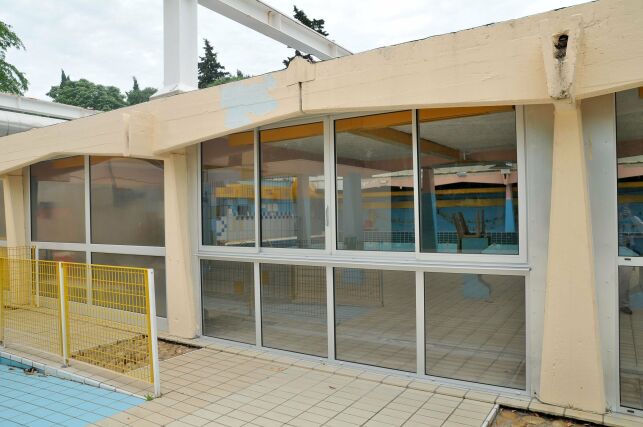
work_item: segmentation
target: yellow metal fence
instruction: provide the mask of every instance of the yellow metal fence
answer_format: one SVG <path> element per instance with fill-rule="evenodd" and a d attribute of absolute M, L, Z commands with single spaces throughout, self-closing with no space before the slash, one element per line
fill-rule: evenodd
<path fill-rule="evenodd" d="M 5 346 L 23 346 L 61 356 L 66 364 L 72 361 L 80 361 L 154 384 L 155 394 L 159 395 L 158 358 L 153 291 L 153 272 L 149 269 L 36 260 L 29 248 L 0 248 L 0 331 L 0 338 Z"/>

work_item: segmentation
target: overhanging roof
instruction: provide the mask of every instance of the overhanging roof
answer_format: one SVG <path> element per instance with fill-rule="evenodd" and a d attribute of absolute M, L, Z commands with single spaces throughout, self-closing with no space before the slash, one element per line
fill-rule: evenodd
<path fill-rule="evenodd" d="M 288 69 L 224 85 L 165 98 L 0 139 L 0 174 L 53 156 L 83 154 L 155 157 L 212 138 L 295 117 L 339 112 L 391 110 L 426 107 L 540 104 L 555 102 L 562 86 L 572 101 L 643 85 L 643 3 L 639 0 L 601 0 L 594 2 L 500 23 L 383 48 L 314 64 L 295 59 Z M 557 63 L 551 53 L 553 36 L 564 32 L 571 35 L 566 60 Z"/>

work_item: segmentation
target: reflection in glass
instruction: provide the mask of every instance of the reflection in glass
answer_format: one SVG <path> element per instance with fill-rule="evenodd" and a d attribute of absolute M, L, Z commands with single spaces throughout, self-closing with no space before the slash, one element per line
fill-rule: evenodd
<path fill-rule="evenodd" d="M 0 240 L 6 240 L 6 228 L 5 209 L 4 200 L 3 183 L 1 177 L 0 179 Z"/>
<path fill-rule="evenodd" d="M 619 335 L 620 379 L 620 393 L 622 406 L 643 410 L 643 390 L 641 386 L 643 382 L 643 334 L 643 267 L 619 266 L 619 322 L 620 328 Z"/>
<path fill-rule="evenodd" d="M 502 254 L 518 254 L 519 237 L 518 232 L 518 180 L 516 126 L 514 107 L 489 107 L 427 109 L 418 111 L 420 206 L 421 252 Z"/>
<path fill-rule="evenodd" d="M 643 256 L 643 92 L 640 88 L 617 93 L 616 98 L 617 155 L 618 161 L 618 224 L 619 256 L 631 257 L 638 256 Z"/>
<path fill-rule="evenodd" d="M 415 251 L 414 226 L 413 165 L 412 134 L 412 115 L 410 111 L 399 112 L 344 119 L 335 121 L 336 180 L 337 194 L 337 248 L 349 250 Z"/>
<path fill-rule="evenodd" d="M 326 271 L 325 267 L 272 264 L 261 264 L 261 305 L 263 345 L 268 347 L 319 356 L 327 356 L 327 315 L 326 292 Z"/>
<path fill-rule="evenodd" d="M 524 277 L 520 276 L 438 273 L 425 273 L 425 299 L 426 369 L 429 375 L 525 390 L 525 364 L 526 352 L 525 329 L 525 294 Z"/>
<path fill-rule="evenodd" d="M 261 232 L 262 246 L 269 247 L 319 249 L 325 248 L 324 143 L 322 122 L 260 131 L 261 185 Z"/>
<path fill-rule="evenodd" d="M 41 260 L 62 262 L 79 263 L 86 263 L 86 253 L 81 251 L 56 250 L 46 249 L 39 249 L 39 259 Z"/>
<path fill-rule="evenodd" d="M 412 372 L 416 371 L 416 355 L 415 272 L 356 269 L 348 268 L 334 268 L 336 355 L 337 359 L 347 361 Z"/>
<path fill-rule="evenodd" d="M 254 140 L 254 132 L 250 131 L 231 135 L 205 142 L 201 146 L 202 200 L 202 216 L 203 244 L 215 246 L 248 246 L 253 247 L 255 243 L 255 227 Z"/>
<path fill-rule="evenodd" d="M 51 242 L 85 243 L 84 188 L 84 158 L 80 156 L 66 158 L 33 164 L 30 168 L 31 180 L 31 213 L 32 241 Z"/>
<path fill-rule="evenodd" d="M 148 160 L 118 157 L 98 157 L 92 156 L 90 160 L 91 192 L 91 223 L 92 243 L 103 244 L 148 246 L 164 246 L 164 195 L 163 162 L 158 160 Z"/>
<path fill-rule="evenodd" d="M 158 317 L 167 317 L 166 285 L 165 268 L 165 258 L 156 256 L 131 255 L 106 253 L 92 253 L 91 263 L 95 264 L 144 268 L 150 268 L 154 269 L 155 288 L 156 313 Z"/>
<path fill-rule="evenodd" d="M 252 263 L 235 262 L 208 260 L 201 260 L 203 321 L 203 334 L 207 336 L 232 340 L 255 345 L 254 284 L 254 269 Z"/>

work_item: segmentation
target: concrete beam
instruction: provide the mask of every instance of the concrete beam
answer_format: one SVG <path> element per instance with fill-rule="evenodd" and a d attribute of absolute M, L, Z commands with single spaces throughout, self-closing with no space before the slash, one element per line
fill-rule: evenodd
<path fill-rule="evenodd" d="M 297 21 L 291 17 L 277 10 L 258 0 L 199 0 L 199 4 L 224 16 L 290 47 L 313 55 L 322 60 L 351 55 L 350 51 Z"/>

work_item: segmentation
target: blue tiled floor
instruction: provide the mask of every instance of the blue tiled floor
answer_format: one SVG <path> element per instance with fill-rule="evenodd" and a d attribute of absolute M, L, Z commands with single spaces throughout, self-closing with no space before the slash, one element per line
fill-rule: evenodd
<path fill-rule="evenodd" d="M 0 427 L 9 426 L 64 426 L 69 427 L 84 426 L 143 403 L 142 399 L 50 376 L 34 375 L 26 375 L 22 369 L 0 364 Z"/>

